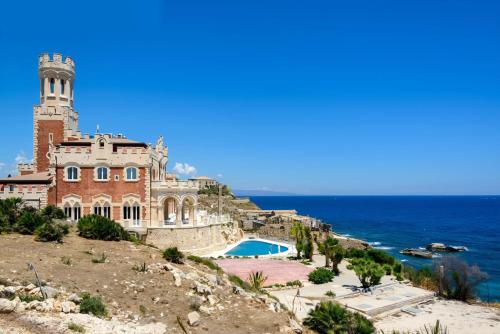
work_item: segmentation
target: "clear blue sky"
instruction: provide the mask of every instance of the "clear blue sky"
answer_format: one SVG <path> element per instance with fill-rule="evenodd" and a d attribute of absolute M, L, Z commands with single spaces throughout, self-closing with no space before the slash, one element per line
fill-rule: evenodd
<path fill-rule="evenodd" d="M 80 126 L 84 132 L 94 132 L 98 123 L 103 132 L 124 133 L 131 138 L 152 142 L 162 133 L 170 149 L 170 170 L 177 163 L 186 163 L 196 168 L 199 175 L 222 176 L 221 180 L 238 189 L 264 189 L 311 194 L 500 194 L 500 1 L 425 0 L 415 1 L 269 1 L 188 1 L 102 1 L 51 1 L 49 6 L 37 1 L 6 1 L 0 10 L 0 112 L 2 119 L 0 158 L 2 175 L 8 173 L 16 158 L 32 158 L 32 106 L 38 102 L 37 56 L 45 51 L 71 55 L 76 61 L 75 105 L 80 114 Z"/>

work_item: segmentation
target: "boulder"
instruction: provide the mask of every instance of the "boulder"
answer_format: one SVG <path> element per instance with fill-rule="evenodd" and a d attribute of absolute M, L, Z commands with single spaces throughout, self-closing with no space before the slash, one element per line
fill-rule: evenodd
<path fill-rule="evenodd" d="M 74 313 L 76 309 L 76 304 L 70 301 L 66 301 L 61 304 L 61 308 L 62 312 L 67 314 L 68 313 Z"/>
<path fill-rule="evenodd" d="M 207 298 L 210 305 L 213 306 L 217 304 L 218 302 L 217 298 L 213 295 L 209 295 Z"/>
<path fill-rule="evenodd" d="M 31 283 L 25 287 L 25 291 L 29 291 L 28 292 L 36 288 L 36 286 L 32 283 Z"/>
<path fill-rule="evenodd" d="M 195 286 L 195 290 L 197 294 L 208 296 L 208 295 L 212 295 L 212 291 L 211 288 L 206 285 L 196 282 Z"/>
<path fill-rule="evenodd" d="M 176 287 L 180 287 L 182 284 L 182 280 L 179 274 L 179 273 L 176 272 L 173 274 L 174 278 L 174 283 Z"/>
<path fill-rule="evenodd" d="M 47 299 L 55 298 L 59 293 L 60 292 L 56 289 L 48 286 L 45 286 L 41 288 L 42 290 L 45 294 Z"/>
<path fill-rule="evenodd" d="M 15 309 L 17 305 L 18 304 L 14 301 L 12 301 L 5 299 L 0 299 L 0 314 L 4 313 L 12 313 Z"/>
<path fill-rule="evenodd" d="M 83 299 L 76 294 L 71 294 L 68 298 L 67 300 L 76 304 L 79 304 L 81 301 Z"/>
<path fill-rule="evenodd" d="M 209 307 L 205 306 L 201 306 L 199 309 L 200 312 L 204 314 L 209 315 L 211 314 L 211 309 Z"/>
<path fill-rule="evenodd" d="M 289 324 L 291 328 L 294 332 L 298 334 L 302 334 L 303 330 L 301 325 L 294 319 L 290 319 L 290 320 Z"/>
<path fill-rule="evenodd" d="M 199 325 L 200 323 L 200 314 L 197 312 L 192 312 L 188 314 L 188 324 L 193 327 L 195 327 Z"/>

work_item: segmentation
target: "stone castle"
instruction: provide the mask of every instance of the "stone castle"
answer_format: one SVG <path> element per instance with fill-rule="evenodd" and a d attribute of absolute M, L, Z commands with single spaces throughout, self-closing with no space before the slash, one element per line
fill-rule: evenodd
<path fill-rule="evenodd" d="M 159 246 L 174 245 L 184 249 L 210 249 L 226 243 L 234 232 L 230 217 L 221 215 L 209 215 L 206 211 L 198 209 L 198 197 L 199 183 L 195 180 L 178 180 L 176 175 L 167 173 L 168 150 L 161 136 L 154 146 L 119 135 L 97 133 L 93 135 L 82 134 L 78 126 L 79 114 L 74 108 L 75 63 L 72 58 L 55 53 L 51 58 L 49 54 L 43 54 L 39 57 L 38 74 L 40 81 L 40 104 L 34 106 L 33 163 L 18 165 L 19 175 L 0 180 L 0 198 L 21 197 L 28 203 L 39 208 L 52 204 L 63 209 L 68 219 L 76 223 L 83 215 L 94 214 L 101 215 L 121 223 L 125 229 Z"/>

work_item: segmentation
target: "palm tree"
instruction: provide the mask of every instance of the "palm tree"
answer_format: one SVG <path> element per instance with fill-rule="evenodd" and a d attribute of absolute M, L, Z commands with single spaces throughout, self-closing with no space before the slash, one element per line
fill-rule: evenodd
<path fill-rule="evenodd" d="M 304 248 L 304 228 L 303 226 L 300 222 L 296 221 L 294 221 L 290 233 L 292 237 L 294 237 L 296 241 L 297 257 L 297 258 L 301 259 L 301 253 Z"/>
<path fill-rule="evenodd" d="M 322 243 L 322 247 L 321 248 L 325 256 L 325 267 L 329 268 L 330 266 L 330 260 L 333 254 L 334 247 L 338 244 L 338 240 L 335 239 L 330 236 L 328 236 L 326 240 Z"/>

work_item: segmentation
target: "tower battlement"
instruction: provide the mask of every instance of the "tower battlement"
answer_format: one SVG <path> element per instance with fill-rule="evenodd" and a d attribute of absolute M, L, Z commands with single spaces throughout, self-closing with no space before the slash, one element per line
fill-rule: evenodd
<path fill-rule="evenodd" d="M 65 70 L 73 74 L 74 74 L 75 70 L 75 62 L 71 57 L 67 56 L 63 59 L 62 54 L 58 53 L 53 53 L 52 58 L 49 53 L 44 53 L 39 56 L 39 70 L 42 71 L 46 69 L 56 69 Z"/>

